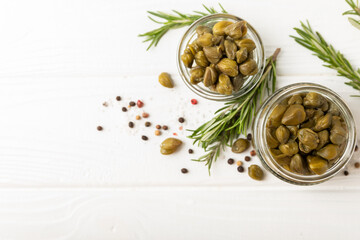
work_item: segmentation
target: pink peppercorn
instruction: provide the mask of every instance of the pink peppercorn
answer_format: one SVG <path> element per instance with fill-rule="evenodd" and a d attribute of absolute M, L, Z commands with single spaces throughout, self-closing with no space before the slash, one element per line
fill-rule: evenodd
<path fill-rule="evenodd" d="M 191 99 L 191 103 L 194 105 L 195 105 L 199 102 L 195 99 Z"/>
<path fill-rule="evenodd" d="M 138 100 L 137 102 L 137 106 L 140 108 L 142 108 L 144 104 L 141 100 Z"/>

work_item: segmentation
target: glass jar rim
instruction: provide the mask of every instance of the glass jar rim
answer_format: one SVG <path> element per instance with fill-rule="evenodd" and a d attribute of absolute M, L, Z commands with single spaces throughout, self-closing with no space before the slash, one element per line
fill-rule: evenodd
<path fill-rule="evenodd" d="M 259 57 L 257 62 L 259 71 L 254 76 L 250 76 L 247 81 L 248 83 L 244 86 L 238 91 L 230 95 L 226 95 L 220 94 L 210 90 L 200 89 L 195 85 L 191 84 L 187 76 L 187 71 L 184 65 L 181 60 L 182 49 L 187 46 L 188 42 L 186 40 L 194 34 L 196 27 L 202 23 L 206 22 L 213 19 L 226 19 L 236 21 L 245 20 L 241 18 L 234 15 L 222 13 L 218 13 L 205 16 L 193 22 L 185 32 L 179 43 L 177 51 L 177 65 L 178 71 L 183 81 L 188 88 L 199 96 L 209 100 L 222 101 L 232 100 L 244 95 L 253 89 L 262 76 L 265 66 L 265 53 L 261 38 L 255 29 L 247 21 L 248 32 L 254 37 L 250 38 L 255 42 Z"/>
<path fill-rule="evenodd" d="M 303 82 L 305 83 L 297 83 L 289 85 L 279 89 L 264 102 L 256 114 L 253 125 L 253 143 L 260 159 L 265 168 L 277 177 L 286 182 L 298 185 L 311 185 L 320 183 L 326 181 L 336 175 L 350 160 L 356 145 L 356 128 L 353 116 L 348 106 L 339 95 L 330 89 L 318 84 Z M 321 92 L 327 98 L 336 104 L 343 115 L 347 126 L 348 135 L 346 147 L 345 148 L 343 154 L 328 171 L 321 175 L 301 175 L 290 172 L 279 165 L 270 154 L 268 148 L 266 147 L 265 132 L 265 128 L 266 122 L 276 103 L 282 99 L 287 97 L 291 94 L 303 92 L 311 92 L 309 91 Z"/>

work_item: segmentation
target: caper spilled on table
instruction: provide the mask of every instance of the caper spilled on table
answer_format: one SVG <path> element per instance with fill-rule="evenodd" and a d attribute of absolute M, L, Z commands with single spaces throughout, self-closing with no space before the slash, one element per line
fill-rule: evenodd
<path fill-rule="evenodd" d="M 277 105 L 271 113 L 267 121 L 266 130 L 266 139 L 270 152 L 274 159 L 280 165 L 287 170 L 302 175 L 311 175 L 315 174 L 320 175 L 326 172 L 341 156 L 345 148 L 347 136 L 347 127 L 342 115 L 336 105 L 328 100 L 321 94 L 314 92 L 306 92 L 308 93 L 295 94 L 281 102 Z"/>
<path fill-rule="evenodd" d="M 219 21 L 211 28 L 203 25 L 196 28 L 197 38 L 191 43 L 187 47 L 181 57 L 183 64 L 190 69 L 190 80 L 191 84 L 197 84 L 201 82 L 208 88 L 221 94 L 228 95 L 239 90 L 245 81 L 247 76 L 255 75 L 258 71 L 258 67 L 252 53 L 256 46 L 253 40 L 246 38 L 247 30 L 247 23 L 244 21 L 238 21 L 234 22 L 228 21 Z"/>
<path fill-rule="evenodd" d="M 161 154 L 166 155 L 168 155 L 174 153 L 182 143 L 182 141 L 178 139 L 174 138 L 167 138 L 162 142 L 160 146 L 160 150 Z"/>

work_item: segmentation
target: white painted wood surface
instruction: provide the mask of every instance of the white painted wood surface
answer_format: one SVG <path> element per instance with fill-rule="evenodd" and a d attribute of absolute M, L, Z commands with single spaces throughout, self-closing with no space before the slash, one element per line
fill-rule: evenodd
<path fill-rule="evenodd" d="M 137 35 L 157 26 L 146 19 L 146 10 L 180 10 L 184 12 L 201 9 L 201 3 L 216 5 L 216 1 L 203 2 L 190 0 L 178 1 L 69 0 L 65 1 L 39 0 L 15 0 L 0 2 L 0 198 L 0 239 L 186 239 L 320 239 L 359 239 L 360 215 L 360 170 L 352 168 L 353 162 L 360 159 L 359 152 L 349 165 L 350 176 L 340 174 L 328 182 L 317 186 L 303 187 L 289 185 L 268 174 L 263 182 L 254 182 L 244 174 L 239 174 L 234 166 L 227 165 L 225 159 L 229 157 L 240 159 L 246 155 L 234 155 L 228 152 L 214 165 L 210 178 L 204 165 L 190 161 L 191 157 L 199 156 L 201 151 L 195 148 L 195 155 L 190 157 L 186 150 L 192 143 L 186 139 L 186 132 L 178 130 L 177 118 L 182 115 L 187 119 L 183 128 L 194 128 L 210 117 L 221 104 L 199 99 L 183 85 L 177 73 L 175 57 L 177 44 L 185 29 L 169 32 L 155 49 L 148 51 Z M 360 116 L 359 100 L 348 96 L 358 92 L 343 84 L 344 79 L 336 76 L 335 72 L 321 66 L 321 62 L 287 36 L 294 33 L 292 27 L 299 26 L 299 20 L 309 20 L 334 46 L 342 51 L 355 66 L 360 66 L 360 32 L 349 24 L 341 13 L 349 8 L 343 0 L 294 1 L 278 0 L 235 1 L 223 0 L 222 4 L 231 13 L 246 19 L 259 31 L 268 54 L 278 47 L 283 48 L 278 62 L 278 87 L 297 82 L 316 82 L 337 91 L 348 103 L 358 123 Z M 137 128 L 130 130 L 126 123 L 141 111 L 132 109 L 126 115 L 121 110 L 129 101 L 141 98 L 145 103 L 144 110 L 150 112 L 150 122 L 170 125 L 170 130 L 161 137 L 153 136 L 154 128 L 145 129 L 142 122 L 136 122 Z M 159 155 L 158 145 L 165 136 L 169 136 L 175 131 L 185 143 L 179 154 L 166 157 Z M 164 70 L 171 73 L 177 86 L 172 90 L 164 89 L 157 82 L 157 75 Z M 143 132 L 151 137 L 147 143 L 139 140 Z M 200 102 L 193 107 L 188 101 L 195 96 Z M 191 172 L 186 175 L 180 173 L 181 167 L 187 167 Z M 96 132 L 96 125 L 104 126 L 104 132 Z M 113 100 L 118 94 L 124 98 L 120 103 Z M 111 103 L 107 109 L 101 105 L 104 101 Z"/>

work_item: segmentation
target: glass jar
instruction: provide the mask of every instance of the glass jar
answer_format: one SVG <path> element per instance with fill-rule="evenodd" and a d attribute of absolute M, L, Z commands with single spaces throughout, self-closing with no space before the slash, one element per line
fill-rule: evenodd
<path fill-rule="evenodd" d="M 201 83 L 195 85 L 190 83 L 190 69 L 185 66 L 181 60 L 181 56 L 188 45 L 192 42 L 197 38 L 196 29 L 198 26 L 203 25 L 210 27 L 213 27 L 217 22 L 225 20 L 234 22 L 244 20 L 240 18 L 233 15 L 227 14 L 212 14 L 214 15 L 205 16 L 199 19 L 192 24 L 185 33 L 182 38 L 179 45 L 177 55 L 177 64 L 179 73 L 187 87 L 191 89 L 195 93 L 200 96 L 210 100 L 222 101 L 234 99 L 244 95 L 252 89 L 257 83 L 260 79 L 264 69 L 265 64 L 264 51 L 263 45 L 260 37 L 253 27 L 248 23 L 247 24 L 248 28 L 246 38 L 252 39 L 256 45 L 256 47 L 253 52 L 253 58 L 256 62 L 259 70 L 257 74 L 245 78 L 246 80 L 244 84 L 240 90 L 230 95 L 225 95 L 212 91 Z"/>
<path fill-rule="evenodd" d="M 259 157 L 264 167 L 274 175 L 280 179 L 286 182 L 299 185 L 311 185 L 320 183 L 330 179 L 342 169 L 344 168 L 351 158 L 356 145 L 356 131 L 354 119 L 348 107 L 340 96 L 333 91 L 321 85 L 309 83 L 298 83 L 286 86 L 278 90 L 264 102 L 258 111 L 253 124 L 253 143 Z M 266 142 L 266 123 L 270 114 L 279 103 L 286 98 L 299 93 L 303 93 L 306 92 L 315 92 L 320 94 L 328 100 L 336 105 L 340 111 L 347 126 L 347 138 L 346 146 L 342 155 L 323 175 L 301 175 L 291 172 L 280 166 L 272 156 Z"/>

